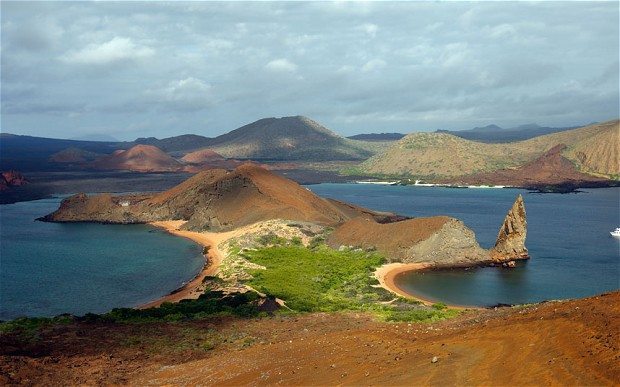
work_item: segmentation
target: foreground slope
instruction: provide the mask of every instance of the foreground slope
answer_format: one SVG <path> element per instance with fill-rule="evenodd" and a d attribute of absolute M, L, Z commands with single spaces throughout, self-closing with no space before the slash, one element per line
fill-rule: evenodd
<path fill-rule="evenodd" d="M 556 146 L 563 144 L 566 148 L 561 151 L 561 155 L 575 165 L 575 171 L 612 179 L 620 174 L 619 150 L 620 144 L 620 129 L 618 120 L 608 122 L 533 138 L 525 141 L 499 144 L 490 144 L 470 141 L 444 133 L 416 133 L 408 135 L 386 151 L 373 157 L 362 165 L 365 172 L 383 174 L 413 175 L 427 177 L 456 177 L 519 167 L 541 156 Z"/>
<path fill-rule="evenodd" d="M 6 334 L 0 336 L 0 384 L 55 384 L 217 385 L 279 384 L 290 385 L 611 385 L 616 385 L 620 379 L 619 353 L 620 349 L 620 291 L 580 300 L 548 302 L 524 307 L 466 311 L 461 317 L 436 323 L 414 324 L 379 322 L 362 313 L 323 313 L 255 319 L 213 318 L 190 322 L 131 324 L 70 322 L 38 332 L 32 339 Z"/>

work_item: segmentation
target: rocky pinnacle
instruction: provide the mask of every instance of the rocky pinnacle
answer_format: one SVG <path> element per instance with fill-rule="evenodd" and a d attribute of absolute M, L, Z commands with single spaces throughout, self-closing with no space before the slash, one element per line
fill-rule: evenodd
<path fill-rule="evenodd" d="M 519 195 L 506 216 L 504 221 L 499 231 L 495 245 L 491 250 L 491 258 L 497 262 L 504 262 L 519 259 L 525 259 L 529 258 L 528 250 L 525 246 L 525 242 L 527 231 L 526 213 L 523 198 Z"/>

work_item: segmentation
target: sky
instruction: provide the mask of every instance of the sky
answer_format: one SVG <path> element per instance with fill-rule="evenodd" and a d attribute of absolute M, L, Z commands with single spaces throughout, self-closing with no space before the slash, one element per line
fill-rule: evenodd
<path fill-rule="evenodd" d="M 544 126 L 570 126 L 619 118 L 619 2 L 254 2 L 1 2 L 1 132 L 60 138 L 91 138 L 109 136 L 122 140 L 153 136 L 161 138 L 187 133 L 216 136 L 261 118 L 304 115 L 343 135 L 372 132 L 408 132 L 442 129 L 464 129 L 492 124 L 508 127 L 534 122 Z"/>

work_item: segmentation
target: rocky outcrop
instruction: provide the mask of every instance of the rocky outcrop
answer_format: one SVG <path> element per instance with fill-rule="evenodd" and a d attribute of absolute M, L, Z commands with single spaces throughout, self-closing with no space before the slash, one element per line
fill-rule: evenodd
<path fill-rule="evenodd" d="M 525 246 L 527 228 L 526 213 L 523 198 L 519 195 L 506 216 L 504 221 L 499 231 L 495 246 L 490 250 L 491 259 L 495 262 L 505 262 L 520 259 L 525 259 L 529 258 L 528 250 Z"/>
<path fill-rule="evenodd" d="M 367 249 L 376 249 L 392 262 L 415 263 L 428 263 L 435 267 L 472 266 L 488 260 L 488 252 L 480 247 L 476 240 L 474 232 L 457 219 L 444 216 L 409 219 L 397 222 L 381 224 L 370 218 L 355 218 L 338 227 L 328 238 L 328 244 L 333 247 L 346 246 L 357 247 Z"/>
<path fill-rule="evenodd" d="M 17 171 L 12 170 L 10 171 L 5 171 L 0 174 L 0 190 L 4 190 L 13 187 L 20 186 L 24 185 L 28 183 L 28 181 L 21 173 Z"/>

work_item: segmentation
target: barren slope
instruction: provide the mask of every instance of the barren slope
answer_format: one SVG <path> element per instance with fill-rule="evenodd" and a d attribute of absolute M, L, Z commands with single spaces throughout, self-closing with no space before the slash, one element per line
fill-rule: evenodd
<path fill-rule="evenodd" d="M 187 220 L 185 228 L 193 230 L 209 229 L 215 231 L 228 230 L 263 220 L 278 219 L 308 221 L 331 226 L 342 223 L 353 216 L 375 216 L 382 219 L 385 215 L 319 197 L 307 189 L 288 179 L 284 178 L 254 164 L 245 164 L 230 172 L 220 169 L 214 169 L 201 172 L 175 187 L 160 194 L 145 195 L 114 196 L 106 194 L 89 197 L 83 194 L 75 195 L 63 201 L 57 211 L 43 218 L 43 220 L 64 222 L 83 221 L 95 221 L 119 223 L 140 223 L 163 220 Z"/>
<path fill-rule="evenodd" d="M 386 151 L 377 155 L 365 162 L 362 166 L 369 173 L 410 175 L 419 176 L 441 176 L 452 177 L 519 167 L 540 156 L 552 148 L 561 144 L 567 145 L 562 155 L 575 164 L 580 172 L 610 177 L 620 174 L 619 152 L 620 142 L 620 133 L 619 120 L 604 123 L 533 138 L 525 141 L 500 144 L 489 144 L 471 141 L 443 133 L 416 133 L 408 135 Z"/>
<path fill-rule="evenodd" d="M 137 145 L 127 150 L 119 150 L 108 156 L 102 158 L 94 162 L 91 166 L 96 169 L 109 170 L 127 170 L 141 172 L 172 172 L 182 170 L 182 165 L 170 156 L 155 146 L 149 145 Z"/>
<path fill-rule="evenodd" d="M 366 314 L 314 314 L 255 319 L 212 318 L 200 321 L 150 325 L 130 324 L 71 323 L 45 331 L 23 344 L 10 335 L 0 336 L 0 384 L 60 384 L 213 385 L 550 385 L 617 385 L 620 378 L 620 292 L 610 294 L 574 301 L 551 302 L 524 307 L 468 311 L 456 319 L 430 324 L 385 323 L 376 321 Z M 209 347 L 208 335 L 220 337 L 220 344 Z M 439 358 L 435 364 L 430 361 L 435 356 Z"/>
<path fill-rule="evenodd" d="M 262 119 L 234 130 L 226 134 L 217 137 L 209 147 L 226 157 L 247 159 L 312 160 L 356 160 L 368 158 L 373 153 L 366 148 L 372 146 L 361 142 L 342 138 L 318 123 L 306 117 L 294 116 L 295 117 L 271 118 Z"/>
<path fill-rule="evenodd" d="M 534 187 L 543 184 L 576 184 L 586 181 L 590 182 L 604 179 L 583 173 L 578 171 L 574 163 L 561 154 L 567 149 L 565 145 L 561 144 L 552 148 L 547 152 L 541 156 L 517 168 L 511 169 L 505 169 L 468 176 L 450 181 L 471 185 L 485 184 L 506 185 L 511 185 L 525 187 Z"/>

